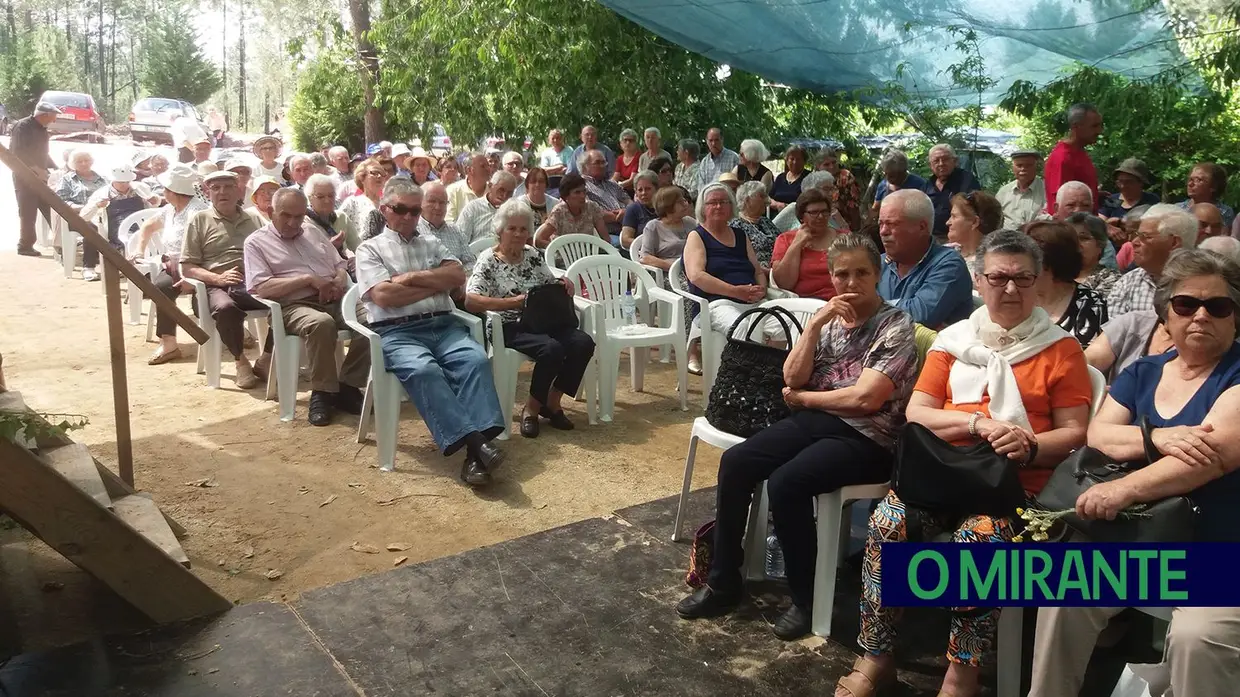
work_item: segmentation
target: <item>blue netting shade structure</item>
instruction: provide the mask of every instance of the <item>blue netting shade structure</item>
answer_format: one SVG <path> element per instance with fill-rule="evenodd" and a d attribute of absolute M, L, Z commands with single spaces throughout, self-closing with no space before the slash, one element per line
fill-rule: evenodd
<path fill-rule="evenodd" d="M 770 82 L 826 93 L 882 88 L 895 82 L 926 96 L 964 103 L 978 99 L 976 94 L 954 86 L 946 67 L 963 62 L 965 56 L 954 47 L 959 37 L 951 28 L 975 30 L 989 77 L 998 82 L 983 96 L 988 103 L 995 103 L 1015 80 L 1027 80 L 1039 85 L 1052 81 L 1075 63 L 1082 63 L 1135 78 L 1149 78 L 1187 62 L 1167 24 L 1167 15 L 1162 3 L 1134 0 L 600 0 L 616 12 L 672 42 L 717 61 L 759 75 Z"/>

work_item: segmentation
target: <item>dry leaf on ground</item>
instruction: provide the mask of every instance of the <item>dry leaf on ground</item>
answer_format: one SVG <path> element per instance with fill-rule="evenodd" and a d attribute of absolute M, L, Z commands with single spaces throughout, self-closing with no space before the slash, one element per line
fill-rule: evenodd
<path fill-rule="evenodd" d="M 385 548 L 389 551 L 396 552 L 404 551 L 408 549 L 412 546 L 410 543 L 400 542 L 390 543 Z"/>
<path fill-rule="evenodd" d="M 194 487 L 203 488 L 216 487 L 219 485 L 211 478 L 203 478 L 201 479 L 185 482 L 185 485 Z"/>
<path fill-rule="evenodd" d="M 371 545 L 355 542 L 349 547 L 354 551 L 369 554 L 378 554 L 380 550 Z"/>
<path fill-rule="evenodd" d="M 273 569 L 266 572 L 265 577 L 270 580 L 276 580 L 283 576 L 283 572 L 277 569 Z"/>
<path fill-rule="evenodd" d="M 331 503 L 339 497 L 333 493 L 329 497 L 319 504 L 319 507 L 323 507 Z"/>
<path fill-rule="evenodd" d="M 255 553 L 254 547 L 248 545 L 242 549 L 242 557 L 245 559 L 249 559 L 253 557 Z"/>
<path fill-rule="evenodd" d="M 397 557 L 394 561 L 393 566 L 400 566 L 408 560 L 408 556 Z"/>

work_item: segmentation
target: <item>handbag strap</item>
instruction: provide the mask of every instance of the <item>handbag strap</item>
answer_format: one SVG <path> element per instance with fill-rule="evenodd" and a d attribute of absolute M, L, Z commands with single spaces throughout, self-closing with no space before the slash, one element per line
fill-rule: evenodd
<path fill-rule="evenodd" d="M 737 329 L 748 317 L 750 322 L 749 330 L 739 341 L 747 343 L 757 343 L 752 340 L 753 331 L 762 324 L 758 318 L 773 317 L 781 325 L 785 336 L 791 341 L 792 334 L 789 323 L 796 328 L 798 335 L 803 331 L 801 324 L 791 312 L 784 308 L 776 306 L 770 307 L 757 307 L 744 311 L 735 321 L 728 334 L 729 340 L 738 340 L 733 337 Z"/>

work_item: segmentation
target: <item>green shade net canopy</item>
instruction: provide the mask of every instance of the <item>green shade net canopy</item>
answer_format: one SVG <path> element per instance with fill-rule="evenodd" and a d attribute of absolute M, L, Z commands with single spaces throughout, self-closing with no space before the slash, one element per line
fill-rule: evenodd
<path fill-rule="evenodd" d="M 1167 24 L 1167 13 L 1162 3 L 1140 0 L 600 0 L 614 11 L 672 42 L 717 61 L 759 75 L 774 83 L 828 93 L 869 89 L 872 101 L 883 97 L 873 89 L 895 84 L 927 97 L 945 99 L 959 103 L 977 101 L 977 93 L 953 83 L 948 67 L 969 57 L 955 46 L 967 29 L 975 32 L 987 76 L 995 82 L 983 94 L 984 101 L 994 104 L 1016 79 L 1043 85 L 1061 75 L 1065 68 L 1079 62 L 1139 79 L 1153 77 L 1187 62 Z"/>

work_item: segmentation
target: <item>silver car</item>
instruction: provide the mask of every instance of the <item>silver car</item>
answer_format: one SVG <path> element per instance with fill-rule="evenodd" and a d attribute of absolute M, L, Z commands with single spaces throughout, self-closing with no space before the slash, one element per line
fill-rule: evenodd
<path fill-rule="evenodd" d="M 195 120 L 202 126 L 203 132 L 210 132 L 193 105 L 181 100 L 165 98 L 151 97 L 140 100 L 134 104 L 128 117 L 130 137 L 136 142 L 147 140 L 172 144 L 171 125 L 176 118 L 186 116 Z"/>

